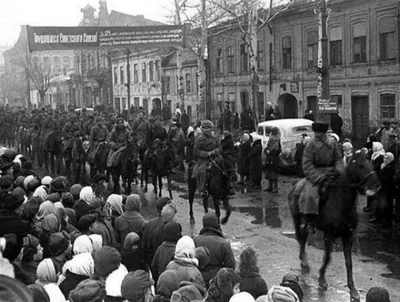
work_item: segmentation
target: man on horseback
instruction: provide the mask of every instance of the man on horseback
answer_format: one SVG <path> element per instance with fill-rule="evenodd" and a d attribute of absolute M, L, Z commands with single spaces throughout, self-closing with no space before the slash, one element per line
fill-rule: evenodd
<path fill-rule="evenodd" d="M 172 140 L 175 144 L 177 152 L 177 161 L 178 161 L 177 165 L 180 170 L 183 171 L 185 170 L 184 163 L 185 154 L 184 150 L 186 141 L 185 139 L 185 135 L 179 122 L 173 122 L 171 126 L 172 134 L 173 132 L 173 137 L 171 137 L 171 142 Z"/>
<path fill-rule="evenodd" d="M 201 127 L 202 133 L 196 139 L 194 146 L 194 157 L 197 162 L 193 169 L 192 177 L 197 179 L 197 187 L 198 187 L 202 197 L 204 198 L 208 196 L 207 185 L 207 172 L 210 165 L 210 159 L 215 158 L 220 156 L 220 150 L 218 144 L 218 140 L 212 137 L 211 134 L 212 129 L 214 126 L 212 122 L 208 120 L 203 120 L 201 123 Z"/>
<path fill-rule="evenodd" d="M 108 166 L 112 166 L 110 160 L 115 152 L 119 150 L 123 147 L 126 147 L 131 140 L 130 133 L 125 125 L 125 121 L 124 121 L 123 117 L 119 116 L 117 119 L 117 123 L 116 127 L 112 130 L 110 135 L 109 138 L 110 152 L 108 158 L 109 158 L 108 163 L 109 161 Z"/>
<path fill-rule="evenodd" d="M 148 157 L 154 157 L 158 148 L 167 140 L 168 136 L 166 129 L 162 127 L 162 120 L 161 116 L 158 115 L 153 118 L 154 124 L 149 127 L 149 131 L 147 132 L 147 136 L 146 141 L 149 148 L 148 151 Z M 172 166 L 167 169 L 171 170 Z M 152 161 L 155 162 L 155 160 Z"/>
<path fill-rule="evenodd" d="M 100 115 L 96 120 L 96 125 L 92 127 L 90 131 L 89 142 L 88 160 L 90 161 L 92 169 L 91 170 L 91 178 L 98 172 L 102 173 L 105 171 L 98 171 L 104 168 L 99 160 L 98 156 L 106 147 L 107 141 L 109 134 L 108 128 L 105 124 L 105 119 Z"/>
<path fill-rule="evenodd" d="M 132 131 L 137 137 L 139 146 L 143 146 L 146 141 L 146 139 L 147 133 L 150 127 L 150 125 L 149 121 L 145 118 L 145 114 L 144 111 L 140 111 L 138 118 L 133 121 L 132 126 Z"/>
<path fill-rule="evenodd" d="M 71 112 L 70 114 L 68 123 L 66 123 L 62 130 L 63 144 L 64 142 L 63 149 L 63 153 L 65 161 L 66 168 L 69 174 L 70 172 L 70 165 L 72 161 L 72 153 L 71 155 L 72 150 L 73 140 L 78 137 L 82 135 L 81 127 L 80 126 L 79 122 L 77 121 L 77 117 L 75 113 Z"/>
<path fill-rule="evenodd" d="M 329 181 L 338 177 L 343 170 L 343 163 L 336 140 L 331 137 L 327 136 L 327 132 L 329 125 L 324 123 L 316 122 L 312 124 L 312 128 L 315 133 L 315 137 L 305 146 L 303 157 L 303 168 L 306 179 L 304 190 L 304 200 L 300 204 L 300 210 L 304 215 L 306 221 L 304 227 L 306 227 L 308 232 L 315 233 L 316 223 L 319 213 L 319 208 L 320 194 L 323 193 L 326 186 Z"/>

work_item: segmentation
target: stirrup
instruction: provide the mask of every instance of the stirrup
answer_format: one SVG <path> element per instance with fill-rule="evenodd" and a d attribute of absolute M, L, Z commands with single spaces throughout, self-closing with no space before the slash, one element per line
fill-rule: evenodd
<path fill-rule="evenodd" d="M 201 197 L 205 198 L 209 196 L 207 195 L 209 195 L 207 190 L 202 190 L 201 193 Z"/>

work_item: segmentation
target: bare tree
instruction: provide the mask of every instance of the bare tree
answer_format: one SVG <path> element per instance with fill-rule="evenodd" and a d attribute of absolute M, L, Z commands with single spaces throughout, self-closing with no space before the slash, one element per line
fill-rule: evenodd
<path fill-rule="evenodd" d="M 239 29 L 242 34 L 242 39 L 247 48 L 249 63 L 251 83 L 250 87 L 251 93 L 251 105 L 255 123 L 257 124 L 260 116 L 259 108 L 257 104 L 259 96 L 259 74 L 257 68 L 257 52 L 258 32 L 267 26 L 272 35 L 272 30 L 269 25 L 278 15 L 290 9 L 293 4 L 300 0 L 269 0 L 268 7 L 265 9 L 265 1 L 259 0 L 210 0 L 212 5 L 227 13 L 231 20 L 222 25 L 212 32 L 217 35 L 224 31 L 230 31 Z"/>

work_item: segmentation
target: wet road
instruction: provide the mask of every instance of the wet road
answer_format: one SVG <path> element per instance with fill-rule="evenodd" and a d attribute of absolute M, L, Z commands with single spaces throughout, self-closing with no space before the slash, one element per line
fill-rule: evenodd
<path fill-rule="evenodd" d="M 236 258 L 244 246 L 253 245 L 258 251 L 261 274 L 266 281 L 269 287 L 279 284 L 283 275 L 290 270 L 299 274 L 298 245 L 294 237 L 294 230 L 286 196 L 295 179 L 294 177 L 282 176 L 279 183 L 279 194 L 266 193 L 261 190 L 247 190 L 242 187 L 236 187 L 238 193 L 229 201 L 234 210 L 229 223 L 222 228 L 232 245 Z M 367 223 L 369 217 L 361 211 L 366 202 L 365 197 L 361 196 L 359 202 L 360 223 L 356 235 L 353 250 L 353 273 L 356 286 L 362 297 L 361 301 L 365 301 L 365 294 L 371 286 L 384 286 L 390 291 L 392 301 L 400 301 L 400 229 L 386 230 Z M 318 269 L 321 264 L 323 253 L 323 240 L 321 232 L 309 238 L 307 249 L 309 261 L 313 269 L 310 274 L 301 276 L 301 283 L 305 293 L 305 301 L 337 302 L 350 300 L 346 284 L 346 278 L 344 261 L 340 239 L 335 243 L 332 255 L 332 260 L 326 275 L 329 286 L 328 291 L 320 291 L 318 287 Z M 196 225 L 190 225 L 188 215 L 187 188 L 183 178 L 177 176 L 173 184 L 174 201 L 178 206 L 179 215 L 178 220 L 182 225 L 185 233 L 193 236 L 197 235 L 201 228 L 201 218 L 203 214 L 203 208 L 198 195 L 195 201 L 195 208 Z M 156 211 L 154 206 L 155 196 L 151 191 L 143 195 L 143 212 L 146 217 L 156 216 Z"/>

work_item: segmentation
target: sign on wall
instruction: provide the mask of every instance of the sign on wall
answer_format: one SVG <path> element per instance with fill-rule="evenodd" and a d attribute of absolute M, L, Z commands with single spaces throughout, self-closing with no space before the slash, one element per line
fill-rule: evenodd
<path fill-rule="evenodd" d="M 333 99 L 318 99 L 318 105 L 319 113 L 336 113 L 338 110 L 336 99 L 332 100 Z"/>
<path fill-rule="evenodd" d="M 190 29 L 189 24 L 183 25 L 175 25 L 136 27 L 37 27 L 27 26 L 29 51 L 60 50 L 69 50 L 98 47 L 107 47 L 152 46 L 160 47 L 163 46 L 169 47 L 174 46 L 184 46 L 187 34 Z"/>

